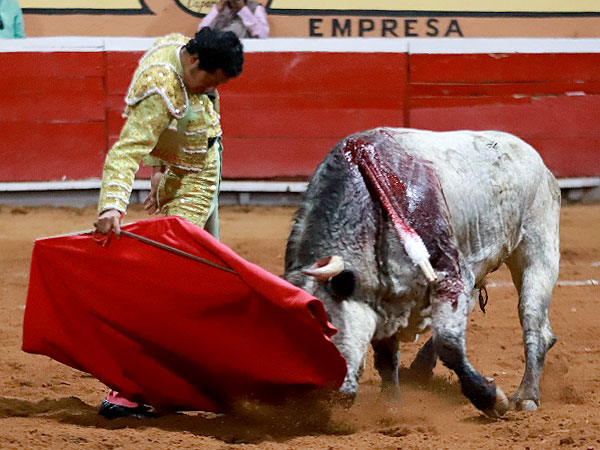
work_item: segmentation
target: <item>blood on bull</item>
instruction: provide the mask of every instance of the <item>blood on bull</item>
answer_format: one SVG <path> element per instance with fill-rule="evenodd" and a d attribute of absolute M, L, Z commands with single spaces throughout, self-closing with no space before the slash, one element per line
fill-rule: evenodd
<path fill-rule="evenodd" d="M 360 370 L 371 344 L 385 396 L 398 399 L 399 341 L 413 341 L 431 329 L 432 335 L 410 366 L 417 377 L 429 378 L 438 359 L 457 374 L 463 394 L 489 417 L 500 417 L 510 407 L 521 410 L 534 410 L 540 405 L 539 383 L 546 353 L 556 341 L 548 317 L 551 295 L 558 276 L 560 191 L 556 181 L 534 148 L 511 134 L 493 131 L 435 132 L 409 129 L 379 128 L 350 135 L 331 149 L 311 179 L 303 201 L 296 214 L 286 249 L 284 277 L 322 300 L 332 322 L 340 332 L 332 338 L 347 361 L 348 372 L 339 393 L 352 400 L 357 393 Z M 509 400 L 502 390 L 470 364 L 466 355 L 467 316 L 475 306 L 489 274 L 504 264 L 508 266 L 518 293 L 518 310 L 523 331 L 525 369 L 521 384 Z"/>

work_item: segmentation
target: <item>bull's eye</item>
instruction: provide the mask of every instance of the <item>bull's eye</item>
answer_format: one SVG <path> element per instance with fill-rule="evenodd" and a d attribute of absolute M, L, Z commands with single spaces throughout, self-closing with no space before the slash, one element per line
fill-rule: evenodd
<path fill-rule="evenodd" d="M 330 286 L 331 292 L 334 297 L 339 300 L 343 300 L 349 297 L 354 291 L 356 282 L 354 273 L 350 270 L 344 270 L 339 274 L 330 279 Z"/>

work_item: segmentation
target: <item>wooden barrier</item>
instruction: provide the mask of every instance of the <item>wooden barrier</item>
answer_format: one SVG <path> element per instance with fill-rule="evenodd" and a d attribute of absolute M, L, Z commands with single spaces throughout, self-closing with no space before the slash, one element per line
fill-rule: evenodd
<path fill-rule="evenodd" d="M 246 61 L 243 75 L 220 88 L 224 137 L 224 177 L 230 179 L 306 179 L 334 143 L 350 133 L 377 126 L 402 126 L 439 130 L 466 129 L 495 129 L 511 132 L 533 144 L 557 177 L 599 177 L 600 171 L 600 39 L 441 39 L 424 42 L 404 39 L 273 39 L 245 41 Z M 104 155 L 118 137 L 122 125 L 123 99 L 137 62 L 153 39 L 119 38 L 36 38 L 0 43 L 0 160 L 0 182 L 23 181 L 78 180 L 100 177 Z M 137 176 L 147 177 L 146 167 Z"/>

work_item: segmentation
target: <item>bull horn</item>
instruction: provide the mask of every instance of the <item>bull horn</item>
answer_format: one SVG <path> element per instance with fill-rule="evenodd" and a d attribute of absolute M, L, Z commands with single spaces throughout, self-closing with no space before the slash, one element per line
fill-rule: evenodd
<path fill-rule="evenodd" d="M 319 281 L 326 281 L 342 272 L 344 268 L 344 262 L 342 257 L 334 255 L 319 259 L 319 260 L 307 269 L 302 270 L 303 274 L 314 277 Z"/>

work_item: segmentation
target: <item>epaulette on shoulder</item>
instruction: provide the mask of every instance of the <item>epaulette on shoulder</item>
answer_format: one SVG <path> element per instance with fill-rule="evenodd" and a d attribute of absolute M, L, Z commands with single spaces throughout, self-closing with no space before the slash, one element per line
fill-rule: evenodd
<path fill-rule="evenodd" d="M 184 45 L 191 39 L 179 33 L 172 33 L 162 37 L 158 39 L 153 43 L 153 47 L 156 46 L 160 46 L 166 44 L 175 44 Z"/>
<path fill-rule="evenodd" d="M 129 90 L 125 99 L 127 105 L 132 106 L 144 99 L 155 94 L 159 94 L 173 116 L 179 119 L 185 115 L 188 102 L 187 93 L 182 79 L 172 66 L 166 63 L 156 63 L 150 65 L 138 73 L 132 82 Z"/>

